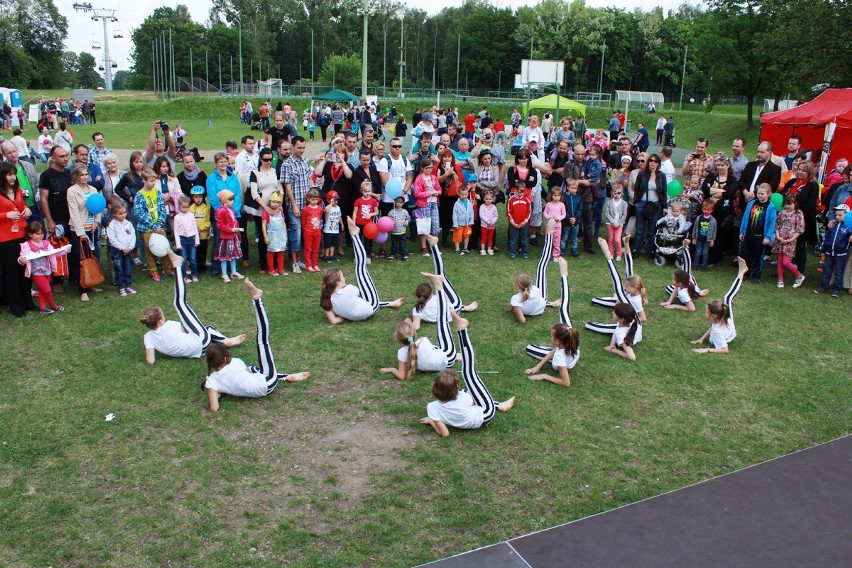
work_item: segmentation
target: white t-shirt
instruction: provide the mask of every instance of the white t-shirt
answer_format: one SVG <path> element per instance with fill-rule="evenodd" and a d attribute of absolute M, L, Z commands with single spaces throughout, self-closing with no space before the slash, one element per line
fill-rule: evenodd
<path fill-rule="evenodd" d="M 184 332 L 182 325 L 176 321 L 166 321 L 158 330 L 149 330 L 144 336 L 144 345 L 146 349 L 152 348 L 161 353 L 173 357 L 201 358 L 202 353 L 202 342 L 200 337 L 194 334 Z"/>
<path fill-rule="evenodd" d="M 579 348 L 576 355 L 572 356 L 567 354 L 564 349 L 558 347 L 551 360 L 552 366 L 554 370 L 558 370 L 561 367 L 565 367 L 568 369 L 572 369 L 576 364 L 580 356 Z"/>
<path fill-rule="evenodd" d="M 686 304 L 693 301 L 690 296 L 688 288 L 677 288 L 677 298 L 681 303 Z"/>
<path fill-rule="evenodd" d="M 424 336 L 415 341 L 417 357 L 417 371 L 434 372 L 442 371 L 447 368 L 447 358 L 443 351 L 438 347 L 432 344 L 430 340 Z M 398 349 L 398 360 L 402 362 L 408 363 L 408 346 L 403 346 Z"/>
<path fill-rule="evenodd" d="M 633 295 L 628 294 L 627 297 L 630 304 L 634 309 L 634 311 L 638 314 L 644 311 L 644 308 L 641 294 Z"/>
<path fill-rule="evenodd" d="M 344 319 L 352 321 L 359 321 L 364 320 L 372 316 L 374 312 L 373 308 L 367 301 L 360 297 L 360 292 L 356 286 L 350 284 L 331 295 L 332 309 L 333 313 Z"/>
<path fill-rule="evenodd" d="M 431 402 L 427 406 L 427 416 L 434 420 L 438 420 L 446 424 L 462 429 L 475 429 L 480 427 L 483 422 L 483 413 L 482 408 L 473 404 L 473 399 L 469 393 L 464 390 L 460 390 L 456 399 L 445 403 L 436 400 Z"/>
<path fill-rule="evenodd" d="M 727 347 L 727 345 L 735 339 L 736 335 L 736 331 L 733 323 L 726 324 L 722 323 L 713 323 L 710 330 L 709 341 L 716 349 L 721 349 Z"/>
<path fill-rule="evenodd" d="M 510 301 L 511 306 L 521 308 L 523 314 L 528 316 L 541 315 L 544 311 L 547 303 L 537 286 L 534 285 L 530 287 L 528 300 L 524 301 L 521 300 L 521 293 L 514 294 Z"/>
<path fill-rule="evenodd" d="M 404 189 L 408 172 L 413 172 L 413 167 L 410 160 L 404 160 L 401 154 L 398 159 L 394 160 L 392 156 L 389 155 L 377 163 L 376 168 L 379 173 L 385 173 L 389 174 L 389 179 L 398 179 Z M 383 191 L 381 201 L 384 203 L 393 203 L 394 200 L 387 196 L 386 192 Z M 388 157 L 390 160 L 390 169 L 388 165 Z"/>
<path fill-rule="evenodd" d="M 219 392 L 241 397 L 256 398 L 266 396 L 268 391 L 265 377 L 259 373 L 249 371 L 244 361 L 238 358 L 234 358 L 223 368 L 210 374 L 207 378 L 206 387 L 211 388 Z"/>
<path fill-rule="evenodd" d="M 622 326 L 618 325 L 614 331 L 613 336 L 615 340 L 615 344 L 619 347 L 623 345 L 626 336 L 631 326 Z M 642 325 L 638 325 L 633 339 L 632 346 L 634 346 L 640 342 L 642 338 Z"/>
<path fill-rule="evenodd" d="M 437 297 L 434 293 L 425 304 L 422 310 L 418 312 L 415 307 L 412 311 L 412 316 L 419 316 L 424 321 L 431 323 L 437 323 L 438 319 L 439 302 Z M 447 322 L 451 321 L 451 315 L 449 309 L 447 312 Z"/>
<path fill-rule="evenodd" d="M 663 160 L 660 165 L 660 171 L 666 176 L 666 180 L 667 184 L 674 180 L 676 176 L 676 171 L 674 166 L 671 160 Z"/>

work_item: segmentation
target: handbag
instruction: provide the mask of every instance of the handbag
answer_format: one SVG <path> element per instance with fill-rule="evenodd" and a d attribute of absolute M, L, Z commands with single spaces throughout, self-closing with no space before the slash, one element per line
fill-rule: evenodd
<path fill-rule="evenodd" d="M 644 219 L 648 220 L 654 218 L 658 212 L 660 208 L 658 202 L 651 202 L 646 200 L 645 205 L 643 209 L 641 214 Z"/>
<path fill-rule="evenodd" d="M 98 259 L 93 254 L 88 238 L 80 238 L 81 251 L 79 283 L 81 288 L 87 289 L 96 287 L 104 282 L 105 278 Z"/>

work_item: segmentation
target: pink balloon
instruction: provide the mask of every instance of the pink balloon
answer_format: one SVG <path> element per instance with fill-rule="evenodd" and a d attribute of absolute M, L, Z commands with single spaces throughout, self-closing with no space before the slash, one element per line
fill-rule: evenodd
<path fill-rule="evenodd" d="M 387 216 L 379 217 L 377 224 L 380 232 L 388 232 L 392 231 L 394 226 L 394 220 Z"/>
<path fill-rule="evenodd" d="M 379 229 L 376 223 L 370 222 L 364 226 L 363 231 L 364 236 L 368 239 L 375 239 L 379 233 Z"/>
<path fill-rule="evenodd" d="M 374 244 L 379 244 L 379 245 L 383 244 L 387 241 L 389 233 L 387 232 L 379 232 L 379 233 L 373 240 Z"/>

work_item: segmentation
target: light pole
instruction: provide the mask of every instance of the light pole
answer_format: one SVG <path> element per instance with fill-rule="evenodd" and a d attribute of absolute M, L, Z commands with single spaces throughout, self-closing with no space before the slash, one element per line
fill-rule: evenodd
<path fill-rule="evenodd" d="M 363 13 L 364 20 L 363 25 L 362 61 L 361 96 L 366 105 L 367 95 L 367 69 L 368 47 L 368 21 L 370 9 L 370 0 L 364 0 Z"/>
<path fill-rule="evenodd" d="M 601 57 L 601 64 L 599 78 L 598 89 L 598 93 L 602 93 L 602 79 L 604 66 L 605 50 L 605 44 L 602 44 L 601 47 L 602 56 Z"/>
<path fill-rule="evenodd" d="M 104 38 L 103 42 L 104 52 L 104 74 L 105 88 L 108 92 L 113 90 L 112 79 L 111 61 L 109 51 L 107 24 L 109 22 L 118 23 L 118 19 L 115 15 L 117 10 L 94 8 L 91 3 L 75 3 L 72 5 L 75 11 L 86 13 L 89 12 L 92 14 L 91 19 L 95 21 L 101 20 L 103 27 Z"/>
<path fill-rule="evenodd" d="M 401 16 L 401 28 L 400 51 L 400 61 L 399 65 L 400 69 L 399 80 L 399 92 L 398 94 L 399 98 L 403 98 L 403 85 L 404 69 L 406 65 L 405 59 L 404 36 L 404 12 Z"/>

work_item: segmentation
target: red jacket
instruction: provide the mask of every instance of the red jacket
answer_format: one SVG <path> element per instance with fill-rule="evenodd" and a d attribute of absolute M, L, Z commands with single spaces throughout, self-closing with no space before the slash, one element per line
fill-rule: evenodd
<path fill-rule="evenodd" d="M 530 199 L 525 196 L 520 198 L 513 196 L 508 200 L 507 207 L 507 216 L 511 218 L 517 226 L 529 221 L 531 215 L 532 203 Z"/>
<path fill-rule="evenodd" d="M 220 239 L 225 240 L 235 239 L 236 234 L 235 229 L 239 228 L 239 223 L 236 218 L 234 210 L 224 206 L 221 206 L 216 212 L 216 222 L 220 232 Z"/>

